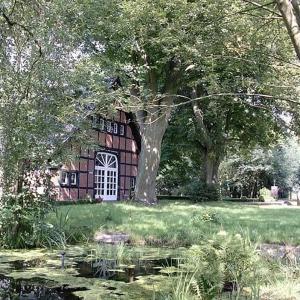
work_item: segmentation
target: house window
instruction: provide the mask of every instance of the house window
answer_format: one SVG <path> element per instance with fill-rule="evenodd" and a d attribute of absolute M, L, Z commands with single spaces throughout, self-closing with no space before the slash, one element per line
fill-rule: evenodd
<path fill-rule="evenodd" d="M 134 190 L 136 185 L 136 178 L 134 177 L 133 176 L 130 180 L 130 188 Z"/>
<path fill-rule="evenodd" d="M 106 124 L 106 128 L 107 132 L 111 132 L 112 130 L 112 125 L 110 121 L 107 121 Z"/>
<path fill-rule="evenodd" d="M 104 130 L 105 128 L 105 123 L 104 119 L 100 118 L 99 123 L 99 128 L 100 130 Z"/>
<path fill-rule="evenodd" d="M 92 116 L 92 126 L 93 128 L 97 128 L 98 126 L 98 120 L 97 116 Z"/>
<path fill-rule="evenodd" d="M 75 172 L 71 172 L 70 175 L 70 185 L 72 186 L 76 186 L 77 184 L 77 173 Z"/>
<path fill-rule="evenodd" d="M 64 185 L 68 185 L 69 183 L 69 179 L 68 172 L 64 171 L 61 171 L 60 176 L 60 184 L 66 186 Z"/>
<path fill-rule="evenodd" d="M 114 134 L 117 134 L 118 132 L 118 124 L 117 123 L 113 123 L 113 126 Z"/>
<path fill-rule="evenodd" d="M 125 134 L 125 130 L 124 125 L 120 125 L 120 135 L 124 135 Z"/>

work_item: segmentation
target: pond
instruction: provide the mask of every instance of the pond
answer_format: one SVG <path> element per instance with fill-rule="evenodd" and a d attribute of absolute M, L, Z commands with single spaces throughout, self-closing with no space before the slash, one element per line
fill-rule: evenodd
<path fill-rule="evenodd" d="M 61 250 L 4 251 L 0 252 L 0 300 L 21 299 L 40 299 L 49 300 L 68 299 L 72 300 L 79 299 L 102 299 L 151 299 L 155 291 L 162 291 L 168 284 L 170 274 L 175 273 L 180 263 L 184 248 L 176 249 L 162 249 L 143 247 L 137 247 L 133 248 L 122 245 L 113 246 L 107 245 L 102 246 L 97 244 L 83 247 L 76 246 Z"/>
<path fill-rule="evenodd" d="M 84 288 L 68 288 L 68 286 L 58 286 L 52 281 L 48 281 L 41 278 L 23 279 L 15 279 L 8 276 L 0 275 L 0 299 L 17 299 L 24 300 L 28 299 L 33 300 L 37 299 L 52 300 L 57 300 L 61 299 L 70 300 L 77 300 L 81 298 L 73 294 L 74 291 L 87 290 Z"/>

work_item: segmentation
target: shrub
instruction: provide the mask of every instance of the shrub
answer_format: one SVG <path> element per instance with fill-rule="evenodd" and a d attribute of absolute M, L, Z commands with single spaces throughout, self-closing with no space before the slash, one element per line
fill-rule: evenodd
<path fill-rule="evenodd" d="M 41 246 L 42 236 L 52 228 L 52 225 L 45 222 L 45 216 L 52 208 L 51 202 L 44 196 L 25 189 L 17 195 L 13 194 L 7 194 L 2 197 L 2 204 L 0 208 L 1 213 L 0 216 L 0 246 L 11 248 L 20 248 Z"/>
<path fill-rule="evenodd" d="M 221 218 L 220 214 L 216 211 L 212 209 L 206 209 L 199 215 L 197 214 L 192 217 L 191 221 L 192 225 L 198 227 L 202 224 L 208 222 L 206 223 L 211 223 L 220 224 L 221 222 Z"/>
<path fill-rule="evenodd" d="M 268 189 L 264 187 L 265 188 L 260 189 L 259 192 L 259 199 L 262 199 L 260 200 L 264 202 L 268 201 L 272 201 L 276 200 L 272 197 L 271 192 L 272 191 Z"/>
<path fill-rule="evenodd" d="M 186 189 L 185 194 L 190 195 L 192 200 L 196 202 L 217 201 L 219 201 L 221 198 L 219 187 L 218 185 L 214 184 L 209 184 L 211 185 L 201 182 L 197 181 L 193 181 Z"/>
<path fill-rule="evenodd" d="M 222 293 L 227 286 L 231 287 L 232 291 L 238 294 L 246 287 L 257 286 L 257 283 L 262 283 L 265 277 L 265 269 L 261 267 L 260 258 L 256 252 L 255 248 L 250 242 L 248 238 L 244 238 L 240 235 L 228 235 L 226 232 L 222 231 L 210 239 L 202 240 L 200 245 L 192 246 L 187 253 L 187 261 L 184 266 L 196 280 L 203 299 L 213 299 Z"/>
<path fill-rule="evenodd" d="M 205 211 L 204 211 L 201 216 L 202 221 L 205 222 L 210 222 L 218 224 L 220 224 L 221 218 L 219 214 L 214 210 L 210 209 L 209 209 Z"/>

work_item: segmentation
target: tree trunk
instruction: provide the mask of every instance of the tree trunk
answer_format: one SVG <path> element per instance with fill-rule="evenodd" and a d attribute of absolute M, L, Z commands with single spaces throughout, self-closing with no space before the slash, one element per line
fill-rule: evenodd
<path fill-rule="evenodd" d="M 277 0 L 277 5 L 280 12 L 284 20 L 285 25 L 288 31 L 288 33 L 292 42 L 297 55 L 300 60 L 300 13 L 299 2 L 296 0 Z"/>
<path fill-rule="evenodd" d="M 156 190 L 156 179 L 159 167 L 161 154 L 161 146 L 163 137 L 167 127 L 168 123 L 169 114 L 164 115 L 160 115 L 157 120 L 154 121 L 144 125 L 143 133 L 141 139 L 141 151 L 139 156 L 138 173 L 135 191 L 135 198 L 136 200 L 148 203 L 157 203 Z"/>
<path fill-rule="evenodd" d="M 135 200 L 147 203 L 157 203 L 156 190 L 156 179 L 159 167 L 161 154 L 161 148 L 162 140 L 168 125 L 174 99 L 174 94 L 176 93 L 178 86 L 177 84 L 180 77 L 180 69 L 178 65 L 179 62 L 172 58 L 166 65 L 165 73 L 166 79 L 165 84 L 160 93 L 159 92 L 159 80 L 155 69 L 151 68 L 149 69 L 148 78 L 148 87 L 152 95 L 152 101 L 145 102 L 145 106 L 141 110 L 136 112 L 136 118 L 139 126 L 141 137 L 141 150 L 139 156 L 138 171 L 135 190 Z M 139 86 L 135 84 L 131 90 L 131 96 L 136 99 L 140 94 Z"/>
<path fill-rule="evenodd" d="M 217 154 L 210 150 L 207 150 L 204 155 L 204 165 L 202 179 L 205 183 L 209 185 L 216 184 L 218 183 L 218 174 L 220 162 L 220 160 Z"/>
<path fill-rule="evenodd" d="M 4 172 L 3 168 L 4 158 L 4 137 L 3 130 L 0 126 L 0 203 L 2 198 L 4 190 Z"/>

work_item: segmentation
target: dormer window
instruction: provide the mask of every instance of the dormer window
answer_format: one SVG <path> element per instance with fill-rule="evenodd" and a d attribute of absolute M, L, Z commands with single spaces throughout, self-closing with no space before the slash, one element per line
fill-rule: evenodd
<path fill-rule="evenodd" d="M 118 132 L 118 124 L 117 123 L 113 123 L 113 130 L 114 134 L 117 134 Z"/>
<path fill-rule="evenodd" d="M 112 130 L 112 125 L 110 121 L 107 121 L 106 124 L 106 128 L 107 132 L 111 132 Z"/>
<path fill-rule="evenodd" d="M 125 133 L 125 129 L 124 125 L 120 125 L 120 135 L 124 135 Z"/>

